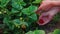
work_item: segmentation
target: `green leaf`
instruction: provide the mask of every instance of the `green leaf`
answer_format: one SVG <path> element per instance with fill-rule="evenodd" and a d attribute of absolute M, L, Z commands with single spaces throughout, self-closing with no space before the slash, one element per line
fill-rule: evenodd
<path fill-rule="evenodd" d="M 0 0 L 0 7 L 5 7 L 8 3 L 10 0 Z"/>
<path fill-rule="evenodd" d="M 11 13 L 14 13 L 12 14 L 17 13 L 19 12 L 19 11 L 13 8 L 12 9 Z"/>
<path fill-rule="evenodd" d="M 18 27 L 21 25 L 25 25 L 28 26 L 28 23 L 26 22 L 20 21 L 19 19 L 15 19 L 14 21 L 13 19 L 13 22 L 17 28 Z"/>
<path fill-rule="evenodd" d="M 22 16 L 22 13 L 21 12 L 16 15 L 18 16 Z"/>
<path fill-rule="evenodd" d="M 32 3 L 41 3 L 43 1 L 41 0 L 36 0 Z"/>
<path fill-rule="evenodd" d="M 34 32 L 30 31 L 25 34 L 34 34 L 32 33 Z"/>
<path fill-rule="evenodd" d="M 27 15 L 30 15 L 30 13 L 28 9 L 26 8 L 22 10 L 23 13 Z"/>
<path fill-rule="evenodd" d="M 17 8 L 15 9 L 20 10 L 24 7 L 23 6 L 27 5 L 22 1 L 24 0 L 12 0 L 12 7 Z"/>
<path fill-rule="evenodd" d="M 37 19 L 37 15 L 36 14 L 32 14 L 32 15 L 28 17 L 36 21 Z"/>
<path fill-rule="evenodd" d="M 8 23 L 9 25 L 8 26 L 10 30 L 14 30 L 14 26 L 15 27 L 13 23 L 12 22 Z"/>
<path fill-rule="evenodd" d="M 22 10 L 23 13 L 27 15 L 31 15 L 32 13 L 36 13 L 34 12 L 38 9 L 37 8 L 36 6 L 29 6 L 29 7 Z"/>
<path fill-rule="evenodd" d="M 54 30 L 53 34 L 60 34 L 60 29 L 55 29 L 57 30 Z"/>
<path fill-rule="evenodd" d="M 34 34 L 45 34 L 45 31 L 41 30 L 36 30 L 35 29 Z"/>
<path fill-rule="evenodd" d="M 10 20 L 10 17 L 5 17 L 3 21 L 4 23 L 4 24 L 8 26 L 10 30 L 13 30 L 14 29 L 14 25 L 13 24 Z"/>
<path fill-rule="evenodd" d="M 27 22 L 21 22 L 20 25 L 24 25 L 29 26 Z"/>
<path fill-rule="evenodd" d="M 3 20 L 3 23 L 7 24 L 10 20 L 10 18 L 9 17 L 5 17 Z"/>
<path fill-rule="evenodd" d="M 34 31 L 30 31 L 25 34 L 45 34 L 45 31 L 41 30 L 36 30 Z"/>
<path fill-rule="evenodd" d="M 38 7 L 32 5 L 28 7 L 29 11 L 32 12 L 36 12 L 37 8 Z"/>
<path fill-rule="evenodd" d="M 14 21 L 13 19 L 13 23 L 20 24 L 20 20 L 19 19 L 15 19 Z"/>

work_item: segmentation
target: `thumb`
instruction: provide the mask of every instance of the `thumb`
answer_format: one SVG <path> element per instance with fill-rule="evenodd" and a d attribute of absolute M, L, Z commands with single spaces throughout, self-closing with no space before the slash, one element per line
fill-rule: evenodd
<path fill-rule="evenodd" d="M 55 7 L 53 8 L 47 12 L 42 13 L 39 18 L 38 23 L 40 25 L 44 25 L 48 23 L 52 20 L 53 16 L 59 12 L 59 8 L 57 7 Z"/>

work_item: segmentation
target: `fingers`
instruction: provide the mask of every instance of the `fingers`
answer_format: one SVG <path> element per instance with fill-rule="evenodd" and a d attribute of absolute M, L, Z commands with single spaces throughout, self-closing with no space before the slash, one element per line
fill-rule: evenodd
<path fill-rule="evenodd" d="M 52 18 L 52 16 L 46 12 L 47 13 L 42 13 L 39 18 L 38 24 L 40 25 L 44 25 L 48 23 L 48 21 L 49 23 Z"/>
<path fill-rule="evenodd" d="M 43 1 L 39 8 L 40 9 L 47 11 L 48 10 L 53 7 L 57 6 L 58 7 L 59 6 L 60 8 L 60 0 L 47 0 Z"/>
<path fill-rule="evenodd" d="M 48 10 L 53 7 L 54 7 L 54 3 L 57 4 L 59 3 L 56 1 L 48 0 L 44 0 L 46 1 L 43 1 L 39 8 L 39 9 L 47 11 Z"/>
<path fill-rule="evenodd" d="M 57 1 L 53 0 L 44 0 L 40 6 L 39 7 L 37 11 L 37 13 L 39 13 L 43 11 L 41 10 L 45 11 L 49 11 L 47 12 L 45 12 L 40 15 L 38 22 L 39 25 L 44 25 L 51 21 L 54 15 L 58 13 L 60 9 L 60 1 L 55 0 Z M 58 8 L 58 6 L 59 6 L 59 7 Z M 54 7 L 56 8 L 53 8 Z M 52 8 L 52 9 L 51 10 L 51 8 Z M 47 16 L 47 17 L 46 18 L 46 16 Z M 42 19 L 42 17 L 43 17 L 43 18 Z"/>
<path fill-rule="evenodd" d="M 52 9 L 53 5 L 49 3 L 50 4 L 43 4 L 38 8 L 45 11 L 48 11 L 51 7 Z"/>
<path fill-rule="evenodd" d="M 60 8 L 60 0 L 44 0 L 41 4 L 36 12 L 38 14 L 42 12 L 42 9 L 44 11 L 48 11 L 49 10 L 53 7 L 59 6 Z"/>
<path fill-rule="evenodd" d="M 43 9 L 43 11 L 47 11 L 54 6 L 53 5 L 51 2 L 47 1 L 43 1 L 41 5 L 39 7 L 37 11 L 37 13 L 40 13 Z"/>
<path fill-rule="evenodd" d="M 44 25 L 48 23 L 52 20 L 54 15 L 56 15 L 59 11 L 59 7 L 53 7 L 52 9 L 47 12 L 42 13 L 39 18 L 38 24 L 40 25 Z"/>

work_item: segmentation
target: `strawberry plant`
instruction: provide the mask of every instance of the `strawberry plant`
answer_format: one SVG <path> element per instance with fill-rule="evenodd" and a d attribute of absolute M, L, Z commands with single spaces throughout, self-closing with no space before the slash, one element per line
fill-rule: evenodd
<path fill-rule="evenodd" d="M 55 29 L 53 33 L 54 34 L 60 34 L 60 29 Z"/>
<path fill-rule="evenodd" d="M 45 34 L 45 31 L 43 30 L 36 30 L 34 31 L 30 31 L 25 34 Z"/>
<path fill-rule="evenodd" d="M 41 34 L 39 33 L 44 34 L 46 33 L 42 30 L 38 30 L 31 31 L 32 30 L 35 28 L 36 29 L 37 28 L 38 29 L 38 25 L 37 22 L 39 18 L 40 15 L 39 15 L 35 13 L 37 10 L 39 6 L 42 1 L 43 0 L 0 0 L 0 33 L 3 34 L 1 33 L 6 34 L 31 34 L 29 33 L 34 34 Z M 56 17 L 56 18 L 53 19 L 54 22 L 56 19 L 56 21 L 60 18 L 57 17 L 60 17 L 58 14 Z M 58 19 L 57 19 L 57 18 L 58 18 Z"/>

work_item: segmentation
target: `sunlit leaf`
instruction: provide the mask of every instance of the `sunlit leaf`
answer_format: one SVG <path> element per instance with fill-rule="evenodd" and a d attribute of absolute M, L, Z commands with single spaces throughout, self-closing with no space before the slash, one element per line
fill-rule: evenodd
<path fill-rule="evenodd" d="M 37 15 L 35 14 L 32 14 L 32 15 L 28 17 L 34 20 L 37 20 Z"/>
<path fill-rule="evenodd" d="M 35 31 L 30 31 L 25 34 L 45 34 L 45 31 L 41 30 L 33 30 Z"/>
<path fill-rule="evenodd" d="M 60 34 L 60 29 L 55 29 L 57 30 L 54 30 L 53 34 Z"/>
<path fill-rule="evenodd" d="M 34 34 L 45 34 L 45 31 L 43 30 L 36 30 L 35 29 Z"/>
<path fill-rule="evenodd" d="M 37 8 L 36 6 L 29 6 L 29 7 L 22 10 L 23 13 L 27 15 L 31 15 L 32 13 L 36 13 L 34 12 L 38 9 Z"/>
<path fill-rule="evenodd" d="M 41 3 L 43 1 L 41 0 L 36 0 L 32 3 Z"/>
<path fill-rule="evenodd" d="M 30 31 L 25 34 L 34 34 L 32 33 L 34 32 Z"/>

